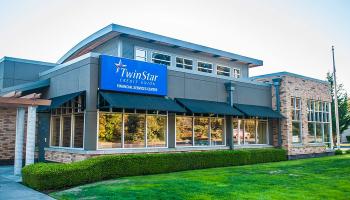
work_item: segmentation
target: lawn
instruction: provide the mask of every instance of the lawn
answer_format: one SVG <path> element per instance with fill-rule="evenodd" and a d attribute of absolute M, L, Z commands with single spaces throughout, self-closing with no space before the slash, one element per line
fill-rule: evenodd
<path fill-rule="evenodd" d="M 290 161 L 234 167 L 215 168 L 146 176 L 128 177 L 91 184 L 49 194 L 53 197 L 59 199 L 154 199 L 279 199 L 350 199 L 350 155 L 337 156 Z"/>

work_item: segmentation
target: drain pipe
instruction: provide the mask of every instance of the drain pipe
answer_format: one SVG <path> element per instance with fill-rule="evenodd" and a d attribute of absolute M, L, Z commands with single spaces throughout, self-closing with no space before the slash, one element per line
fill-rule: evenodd
<path fill-rule="evenodd" d="M 276 104 L 276 110 L 279 114 L 280 112 L 280 84 L 282 79 L 280 78 L 274 78 L 276 79 L 272 79 L 275 90 Z M 282 142 L 281 125 L 281 119 L 278 119 L 278 146 L 280 147 L 282 146 Z"/>
<path fill-rule="evenodd" d="M 227 137 L 228 137 L 227 141 L 231 150 L 235 149 L 234 148 L 233 133 L 233 117 L 231 116 L 226 116 L 226 127 Z M 227 98 L 227 102 L 232 108 L 233 104 L 233 94 L 235 89 L 234 84 L 233 82 L 226 82 L 225 85 L 226 91 L 228 95 Z"/>

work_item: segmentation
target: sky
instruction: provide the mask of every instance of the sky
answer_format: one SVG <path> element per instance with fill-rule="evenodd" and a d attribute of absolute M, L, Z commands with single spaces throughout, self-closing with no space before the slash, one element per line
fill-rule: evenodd
<path fill-rule="evenodd" d="M 327 72 L 332 71 L 331 45 L 335 45 L 335 54 L 338 82 L 344 84 L 346 91 L 350 93 L 350 0 L 344 0 L 196 0 L 150 0 L 144 1 L 138 0 L 100 0 L 96 1 L 82 0 L 0 0 L 0 58 L 6 56 L 50 62 L 55 62 L 77 43 L 98 30 L 112 23 L 118 24 L 175 38 L 254 58 L 264 60 L 264 65 L 250 70 L 251 76 L 284 71 L 291 72 L 324 80 Z"/>

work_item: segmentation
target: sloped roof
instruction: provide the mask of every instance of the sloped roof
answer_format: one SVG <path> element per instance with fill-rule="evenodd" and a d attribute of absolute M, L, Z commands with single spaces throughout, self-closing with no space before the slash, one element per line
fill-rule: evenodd
<path fill-rule="evenodd" d="M 58 64 L 60 64 L 80 56 L 89 52 L 96 47 L 117 36 L 122 35 L 128 37 L 133 37 L 145 40 L 151 42 L 157 42 L 176 48 L 181 48 L 193 51 L 194 52 L 199 53 L 203 52 L 204 53 L 210 54 L 214 57 L 220 57 L 234 61 L 237 61 L 249 64 L 252 67 L 259 66 L 263 65 L 263 61 L 256 59 L 216 49 L 196 44 L 176 39 L 152 33 L 119 25 L 115 24 L 111 24 L 94 33 L 85 39 L 80 42 L 66 53 L 65 55 L 58 60 Z"/>

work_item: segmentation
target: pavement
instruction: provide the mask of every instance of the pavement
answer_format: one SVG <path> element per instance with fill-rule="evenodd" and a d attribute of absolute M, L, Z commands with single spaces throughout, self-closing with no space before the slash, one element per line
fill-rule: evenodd
<path fill-rule="evenodd" d="M 54 199 L 48 196 L 49 195 L 44 194 L 25 186 L 21 184 L 22 178 L 18 176 L 13 175 L 13 166 L 0 166 L 0 200 L 17 200 L 21 199 L 30 200 L 52 200 Z"/>

